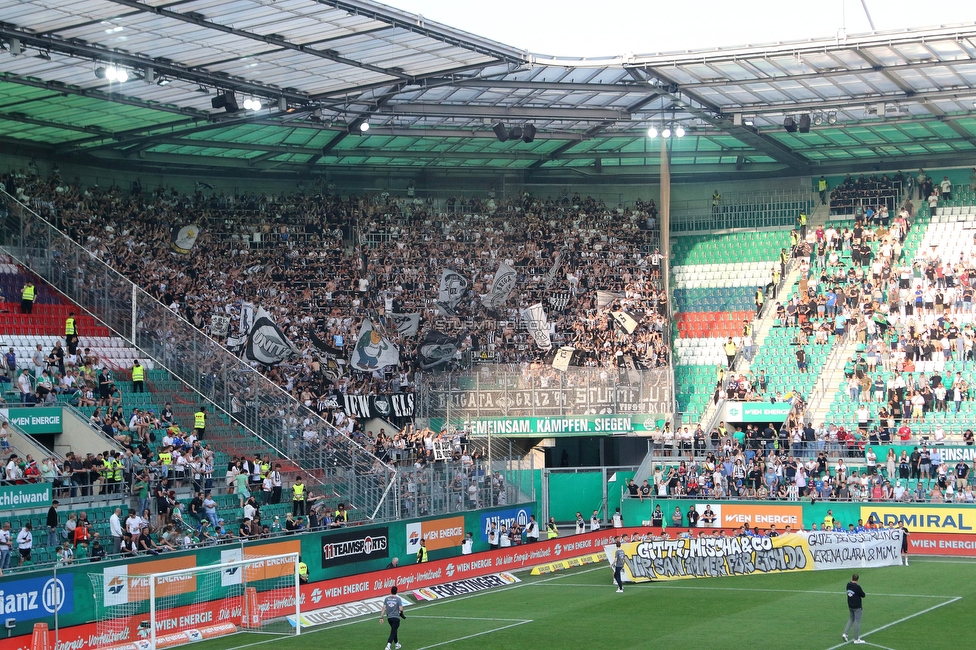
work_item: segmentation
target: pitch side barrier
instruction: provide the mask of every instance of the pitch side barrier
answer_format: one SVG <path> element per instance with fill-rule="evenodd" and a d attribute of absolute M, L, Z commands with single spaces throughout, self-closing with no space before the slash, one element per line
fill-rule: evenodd
<path fill-rule="evenodd" d="M 702 517 L 708 509 L 715 520 L 715 527 L 740 529 L 743 524 L 767 530 L 774 526 L 781 534 L 787 525 L 794 531 L 811 529 L 814 523 L 821 529 L 828 514 L 846 530 L 851 525 L 876 521 L 886 528 L 904 526 L 909 532 L 909 553 L 928 555 L 949 555 L 976 557 L 976 507 L 965 504 L 876 502 L 786 501 L 711 500 L 690 498 L 673 499 L 625 499 L 621 502 L 621 510 L 625 521 L 650 524 L 654 521 L 653 512 L 659 504 L 668 531 L 676 508 L 682 513 L 682 523 L 687 525 L 689 508 L 693 509 Z M 706 527 L 699 518 L 699 528 Z"/>
<path fill-rule="evenodd" d="M 621 529 L 610 529 L 485 551 L 417 564 L 407 558 L 400 567 L 347 575 L 307 583 L 300 587 L 302 612 L 365 600 L 388 594 L 391 586 L 397 585 L 402 592 L 502 572 L 527 570 L 549 562 L 599 553 L 619 535 L 644 533 L 646 529 L 629 527 Z M 88 650 L 140 640 L 140 616 L 134 616 L 129 623 L 113 631 L 110 639 L 99 633 L 89 615 L 92 592 L 84 589 L 87 578 L 70 572 L 58 572 L 62 602 L 60 612 L 82 614 L 83 623 L 59 627 L 55 645 L 55 632 L 51 624 L 48 647 L 54 650 Z M 209 625 L 233 623 L 240 613 L 221 610 L 219 599 L 203 603 L 193 600 L 194 593 L 187 592 L 186 604 L 169 609 L 166 616 L 176 619 L 186 616 L 203 616 Z M 271 593 L 258 595 L 258 609 L 283 617 L 294 614 L 294 597 L 275 597 Z M 0 640 L 0 650 L 23 650 L 32 646 L 29 638 L 35 621 L 53 623 L 52 619 L 39 616 L 31 624 L 17 625 L 18 636 Z M 49 571 L 45 577 L 32 579 L 30 584 L 10 585 L 16 589 L 29 588 L 35 590 L 34 599 L 42 609 L 54 605 L 49 593 L 54 588 L 44 583 L 56 580 Z M 128 576 L 133 579 L 143 572 L 158 572 L 172 569 L 174 558 L 163 557 L 148 563 L 132 564 Z M 374 528 L 345 529 L 347 534 L 367 532 L 367 536 L 359 538 L 362 543 L 346 540 L 339 543 L 344 546 L 350 543 L 361 552 L 366 551 L 362 544 L 371 544 L 370 552 L 379 552 L 378 531 Z M 245 547 L 248 557 L 258 557 L 261 546 Z M 179 621 L 157 620 L 157 627 L 163 630 Z M 322 559 L 302 558 L 312 567 Z M 283 548 L 280 542 L 274 545 L 274 553 L 281 553 Z M 98 564 L 85 564 L 84 569 L 104 568 Z M 175 563 L 185 566 L 187 559 Z"/>

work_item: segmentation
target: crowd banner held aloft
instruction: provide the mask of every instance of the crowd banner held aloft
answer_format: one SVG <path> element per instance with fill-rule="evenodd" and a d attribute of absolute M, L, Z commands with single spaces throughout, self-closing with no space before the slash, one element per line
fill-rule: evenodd
<path fill-rule="evenodd" d="M 639 325 L 639 321 L 634 316 L 634 315 L 626 311 L 616 311 L 611 313 L 614 319 L 628 334 L 632 334 L 636 330 Z"/>
<path fill-rule="evenodd" d="M 492 311 L 496 311 L 507 302 L 516 284 L 517 272 L 511 267 L 503 262 L 501 262 L 495 275 L 490 289 L 486 295 L 482 296 L 482 302 L 486 308 Z"/>
<path fill-rule="evenodd" d="M 449 362 L 453 359 L 459 348 L 459 340 L 435 330 L 431 330 L 426 335 L 418 350 L 418 363 L 421 369 L 429 370 Z"/>
<path fill-rule="evenodd" d="M 274 322 L 270 314 L 262 308 L 258 308 L 255 319 L 249 331 L 244 350 L 244 355 L 246 359 L 258 362 L 267 365 L 273 365 L 283 361 L 298 353 L 296 349 L 288 340 L 282 331 Z"/>
<path fill-rule="evenodd" d="M 369 319 L 365 319 L 362 324 L 358 338 L 351 359 L 351 366 L 357 370 L 366 371 L 372 371 L 399 364 L 399 350 L 393 342 L 385 336 L 385 332 L 373 324 Z"/>
<path fill-rule="evenodd" d="M 530 334 L 539 348 L 546 351 L 550 350 L 552 347 L 547 316 L 541 303 L 537 303 L 521 311 L 522 317 Z"/>
<path fill-rule="evenodd" d="M 441 275 L 438 294 L 438 298 L 436 304 L 446 316 L 451 317 L 455 316 L 457 306 L 463 297 L 468 285 L 467 280 L 461 275 L 455 271 L 448 269 L 443 269 Z"/>
<path fill-rule="evenodd" d="M 179 228 L 173 227 L 171 237 L 171 246 L 172 250 L 182 255 L 188 255 L 195 245 L 201 230 L 198 225 L 193 224 Z"/>
<path fill-rule="evenodd" d="M 614 300 L 622 298 L 622 294 L 601 290 L 596 291 L 597 297 L 597 305 L 598 309 L 603 309 L 610 305 Z"/>
<path fill-rule="evenodd" d="M 413 393 L 397 393 L 393 394 L 361 395 L 348 395 L 341 396 L 342 402 L 342 410 L 348 415 L 361 419 L 384 418 L 382 419 L 412 417 L 415 409 L 415 397 Z M 336 401 L 336 407 L 340 406 Z"/>
<path fill-rule="evenodd" d="M 784 422 L 788 416 L 792 407 L 790 403 L 786 402 L 771 403 L 765 402 L 740 402 L 728 401 L 725 405 L 725 422 L 747 423 Z"/>
<path fill-rule="evenodd" d="M 901 529 L 878 529 L 856 534 L 812 531 L 786 534 L 775 537 L 694 537 L 625 543 L 622 547 L 625 554 L 624 581 L 639 582 L 745 575 L 783 573 L 817 570 L 874 568 L 901 564 L 902 533 Z M 615 547 L 605 547 L 608 559 L 614 557 Z"/>

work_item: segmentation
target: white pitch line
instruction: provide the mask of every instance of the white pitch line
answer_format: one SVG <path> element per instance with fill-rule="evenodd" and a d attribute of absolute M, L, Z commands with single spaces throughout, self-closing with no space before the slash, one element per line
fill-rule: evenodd
<path fill-rule="evenodd" d="M 889 628 L 896 625 L 907 621 L 937 609 L 955 603 L 963 598 L 958 596 L 929 608 L 902 618 L 877 628 L 861 635 L 862 638 Z M 848 641 L 828 648 L 827 650 L 835 650 L 848 644 Z"/>
<path fill-rule="evenodd" d="M 692 586 L 658 582 L 653 585 L 655 589 L 660 588 L 669 588 L 689 590 L 732 591 L 755 592 L 784 593 L 804 594 L 843 595 L 843 591 L 790 590 L 786 589 L 763 589 L 716 587 Z M 876 596 L 945 599 L 945 595 L 895 594 L 871 594 Z M 559 583 L 559 587 L 578 587 L 607 588 L 602 585 L 577 583 Z M 649 581 L 640 583 L 624 583 L 631 586 L 644 585 L 650 585 Z"/>
<path fill-rule="evenodd" d="M 446 619 L 453 620 L 476 621 L 511 622 L 532 622 L 527 619 L 495 618 L 469 617 L 447 616 L 417 615 L 419 616 L 411 616 L 410 621 L 417 618 L 424 619 Z"/>
<path fill-rule="evenodd" d="M 461 637 L 438 643 L 421 647 L 416 650 L 425 650 L 451 644 L 457 642 L 474 638 L 501 631 L 529 623 L 534 622 L 531 620 L 524 620 L 494 629 L 481 632 Z"/>
<path fill-rule="evenodd" d="M 411 612 L 447 603 L 451 603 L 481 596 L 515 589 L 526 586 L 544 583 L 576 575 L 580 575 L 598 570 L 605 570 L 606 567 L 600 566 L 582 571 L 556 576 L 533 582 L 525 582 L 494 590 L 488 590 L 467 595 L 433 602 L 425 605 L 411 606 Z M 318 626 L 310 631 L 302 633 L 301 637 L 331 630 L 342 627 L 364 623 L 373 615 L 367 615 L 362 617 L 348 621 L 331 625 Z M 280 641 L 280 637 L 232 647 L 227 650 L 242 650 L 268 643 Z"/>
<path fill-rule="evenodd" d="M 865 642 L 865 644 L 879 648 L 883 650 L 892 650 L 894 649 L 890 648 L 881 645 L 868 642 Z"/>

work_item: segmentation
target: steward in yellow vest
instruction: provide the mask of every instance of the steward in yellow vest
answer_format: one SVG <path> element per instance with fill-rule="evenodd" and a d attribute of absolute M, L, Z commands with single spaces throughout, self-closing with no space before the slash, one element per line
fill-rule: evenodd
<path fill-rule="evenodd" d="M 145 374 L 145 368 L 140 364 L 139 360 L 134 360 L 134 361 L 131 373 L 133 392 L 136 393 L 141 393 L 145 392 L 144 384 Z"/>
<path fill-rule="evenodd" d="M 21 312 L 23 314 L 31 314 L 35 297 L 35 289 L 33 283 L 28 281 L 22 289 Z"/>

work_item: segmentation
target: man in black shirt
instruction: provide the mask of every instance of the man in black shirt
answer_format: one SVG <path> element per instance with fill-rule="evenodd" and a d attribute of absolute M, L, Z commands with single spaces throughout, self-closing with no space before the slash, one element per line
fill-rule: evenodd
<path fill-rule="evenodd" d="M 848 641 L 848 632 L 852 631 L 854 638 L 853 644 L 864 644 L 866 642 L 860 638 L 860 625 L 862 614 L 862 599 L 867 596 L 858 583 L 859 578 L 859 574 L 853 574 L 851 581 L 847 585 L 846 590 L 849 612 L 849 619 L 842 636 L 845 641 Z"/>

